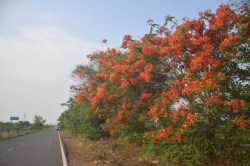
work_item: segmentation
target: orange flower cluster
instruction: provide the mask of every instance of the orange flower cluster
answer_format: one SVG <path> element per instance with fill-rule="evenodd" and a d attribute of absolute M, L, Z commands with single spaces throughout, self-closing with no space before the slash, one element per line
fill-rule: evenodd
<path fill-rule="evenodd" d="M 143 93 L 141 96 L 141 100 L 147 100 L 153 95 L 150 93 Z"/>
<path fill-rule="evenodd" d="M 245 101 L 243 100 L 233 100 L 231 101 L 226 104 L 226 108 L 229 110 L 238 111 L 240 107 L 244 105 L 245 103 Z"/>
<path fill-rule="evenodd" d="M 243 119 L 243 118 L 239 118 L 235 121 L 236 123 L 236 124 L 240 126 L 242 129 L 246 129 L 249 124 L 249 121 Z"/>
<path fill-rule="evenodd" d="M 230 89 L 229 84 L 233 79 L 228 71 L 227 65 L 236 61 L 233 52 L 235 46 L 239 45 L 240 40 L 237 32 L 240 27 L 240 20 L 244 17 L 233 12 L 228 5 L 221 5 L 214 15 L 209 11 L 200 14 L 201 18 L 193 20 L 184 20 L 183 24 L 179 25 L 172 32 L 165 26 L 158 28 L 154 34 L 146 34 L 139 40 L 133 40 L 131 35 L 125 35 L 123 40 L 122 47 L 127 51 L 120 51 L 116 49 L 109 49 L 88 56 L 92 64 L 75 73 L 85 85 L 82 90 L 76 90 L 78 102 L 82 102 L 86 99 L 90 103 L 94 110 L 100 114 L 102 118 L 106 118 L 106 129 L 113 132 L 121 127 L 139 123 L 146 125 L 152 121 L 163 128 L 150 132 L 153 142 L 169 139 L 181 143 L 182 137 L 187 129 L 193 127 L 197 122 L 207 124 L 206 119 L 209 113 L 215 111 L 221 116 L 232 110 L 229 117 L 245 129 L 248 125 L 244 119 L 234 120 L 238 117 L 243 117 L 243 114 L 239 112 L 246 102 L 242 99 L 238 99 L 225 90 Z M 150 19 L 149 24 L 153 23 Z M 138 122 L 134 123 L 135 118 Z"/>
<path fill-rule="evenodd" d="M 166 131 L 167 130 L 161 129 L 160 129 L 156 135 L 154 132 L 150 132 L 150 134 L 153 140 L 153 142 L 155 142 L 159 141 L 163 139 L 168 139 L 168 135 Z"/>

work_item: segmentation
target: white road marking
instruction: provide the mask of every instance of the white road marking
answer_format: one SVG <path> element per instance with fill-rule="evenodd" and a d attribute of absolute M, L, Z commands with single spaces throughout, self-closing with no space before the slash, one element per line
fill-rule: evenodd
<path fill-rule="evenodd" d="M 14 150 L 12 149 L 14 148 L 10 148 L 10 149 L 7 150 L 9 151 Z"/>
<path fill-rule="evenodd" d="M 61 150 L 62 158 L 63 162 L 63 166 L 67 166 L 67 163 L 64 150 L 61 139 L 60 132 L 58 131 L 59 138 Z"/>
<path fill-rule="evenodd" d="M 18 144 L 21 146 L 25 143 L 20 143 L 22 144 Z"/>

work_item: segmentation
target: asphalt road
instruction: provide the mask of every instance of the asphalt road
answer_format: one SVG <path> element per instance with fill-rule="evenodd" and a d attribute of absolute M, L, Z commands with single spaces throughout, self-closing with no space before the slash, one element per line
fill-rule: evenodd
<path fill-rule="evenodd" d="M 44 131 L 32 133 L 27 135 L 18 137 L 11 139 L 0 141 L 0 166 L 61 166 L 63 165 L 59 140 L 58 133 L 55 128 L 51 128 Z"/>

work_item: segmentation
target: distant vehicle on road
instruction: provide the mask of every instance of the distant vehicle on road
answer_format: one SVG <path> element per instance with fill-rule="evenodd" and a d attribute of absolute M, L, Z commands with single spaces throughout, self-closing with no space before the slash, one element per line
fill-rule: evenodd
<path fill-rule="evenodd" d="M 56 130 L 57 131 L 59 131 L 61 129 L 57 127 Z"/>

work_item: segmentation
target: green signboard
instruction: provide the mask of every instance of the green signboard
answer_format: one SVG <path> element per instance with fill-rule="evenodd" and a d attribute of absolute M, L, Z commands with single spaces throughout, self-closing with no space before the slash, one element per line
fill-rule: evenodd
<path fill-rule="evenodd" d="M 19 117 L 10 117 L 10 120 L 19 120 Z"/>

